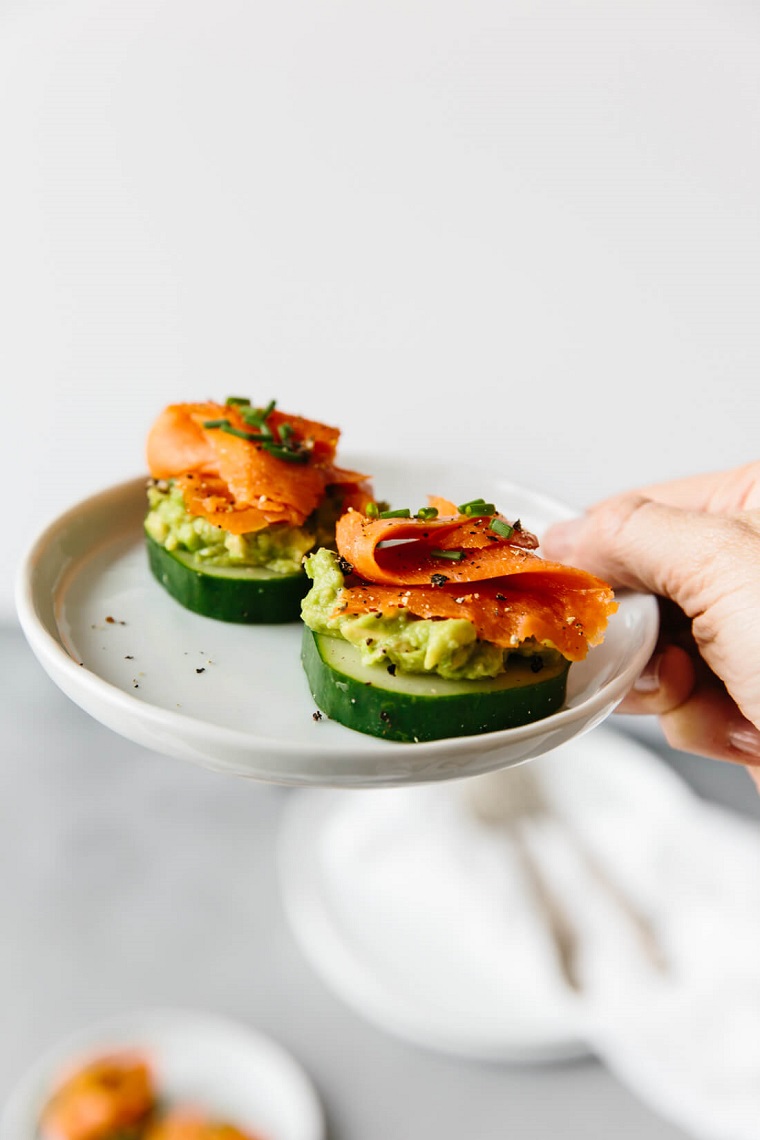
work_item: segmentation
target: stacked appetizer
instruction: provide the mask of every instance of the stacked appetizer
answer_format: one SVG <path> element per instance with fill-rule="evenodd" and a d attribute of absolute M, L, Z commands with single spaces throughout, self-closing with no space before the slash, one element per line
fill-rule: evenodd
<path fill-rule="evenodd" d="M 43 1140 L 110 1140 L 117 1137 L 134 1140 L 142 1135 L 150 1120 L 157 1104 L 157 1094 L 151 1069 L 145 1058 L 132 1052 L 94 1058 L 66 1075 L 45 1104 L 40 1118 L 40 1132 Z"/>
<path fill-rule="evenodd" d="M 223 403 L 183 403 L 166 407 L 152 427 L 146 444 L 150 476 L 145 530 L 151 570 L 170 594 L 187 608 L 222 621 L 264 623 L 305 620 L 302 659 L 319 711 L 354 730 L 398 741 L 423 741 L 489 732 L 528 723 L 554 713 L 564 703 L 569 666 L 600 641 L 616 605 L 610 586 L 584 571 L 540 558 L 536 537 L 481 497 L 460 505 L 435 497 L 422 509 L 386 510 L 375 502 L 366 476 L 335 465 L 338 429 L 241 398 L 232 396 Z"/>
<path fill-rule="evenodd" d="M 609 585 L 584 571 L 542 559 L 535 552 L 538 540 L 517 521 L 509 521 L 482 498 L 457 506 L 444 499 L 434 498 L 413 516 L 409 509 L 382 511 L 373 504 L 345 512 L 336 525 L 337 552 L 324 548 L 308 556 L 304 566 L 313 583 L 301 606 L 304 622 L 303 661 L 315 702 L 324 714 L 357 731 L 400 741 L 423 741 L 506 729 L 542 718 L 557 710 L 564 701 L 569 664 L 585 658 L 589 647 L 601 642 L 608 619 L 617 607 Z"/>
<path fill-rule="evenodd" d="M 336 519 L 349 507 L 361 510 L 372 497 L 364 475 L 339 468 L 334 461 L 340 430 L 320 423 L 276 410 L 275 402 L 256 408 L 248 398 L 230 397 L 223 403 L 185 403 L 168 406 L 155 421 L 147 440 L 147 457 L 151 480 L 148 490 L 149 510 L 144 523 L 151 570 L 172 596 L 189 609 L 220 620 L 251 623 L 297 621 L 300 601 L 309 586 L 301 562 L 312 549 L 332 546 Z"/>
<path fill-rule="evenodd" d="M 43 1108 L 40 1121 L 40 1140 L 257 1140 L 257 1137 L 194 1107 L 174 1106 L 168 1108 L 162 1104 L 162 1097 L 150 1065 L 143 1056 L 132 1053 L 119 1053 L 95 1058 L 75 1069 L 63 1079 Z"/>

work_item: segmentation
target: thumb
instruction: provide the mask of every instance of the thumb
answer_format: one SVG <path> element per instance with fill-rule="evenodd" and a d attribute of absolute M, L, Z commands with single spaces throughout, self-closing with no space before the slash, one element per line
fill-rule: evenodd
<path fill-rule="evenodd" d="M 608 500 L 593 508 L 581 518 L 559 523 L 549 529 L 542 542 L 542 550 L 549 557 L 582 567 L 615 585 L 657 594 L 672 599 L 691 617 L 704 612 L 729 591 L 746 586 L 756 593 L 757 583 L 755 568 L 760 558 L 760 534 L 748 520 L 749 516 L 729 517 L 682 509 L 633 494 Z"/>

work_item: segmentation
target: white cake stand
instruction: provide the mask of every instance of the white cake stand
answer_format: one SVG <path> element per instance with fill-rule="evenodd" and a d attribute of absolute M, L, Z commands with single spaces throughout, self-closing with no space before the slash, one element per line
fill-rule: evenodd
<path fill-rule="evenodd" d="M 104 490 L 55 520 L 36 541 L 20 568 L 17 592 L 18 613 L 27 639 L 46 671 L 68 696 L 107 727 L 151 749 L 236 775 L 293 785 L 369 788 L 436 781 L 488 772 L 530 759 L 561 745 L 602 721 L 621 699 L 649 657 L 657 636 L 657 608 L 654 598 L 622 591 L 604 643 L 571 668 L 565 707 L 544 720 L 513 729 L 476 736 L 413 744 L 395 743 L 360 734 L 314 716 L 315 707 L 300 663 L 300 626 L 240 626 L 214 621 L 183 609 L 151 577 L 143 548 L 144 482 L 143 478 Z M 484 493 L 501 508 L 540 534 L 550 522 L 569 516 L 569 510 L 538 493 L 505 481 L 498 472 L 445 464 L 418 463 L 367 455 L 348 458 L 354 468 L 371 472 L 377 493 L 394 503 L 422 505 L 430 492 L 458 500 Z"/>

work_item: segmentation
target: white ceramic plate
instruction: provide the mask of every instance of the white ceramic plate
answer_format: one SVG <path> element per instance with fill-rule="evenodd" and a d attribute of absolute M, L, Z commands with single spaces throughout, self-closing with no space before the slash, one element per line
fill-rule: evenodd
<path fill-rule="evenodd" d="M 509 840 L 469 818 L 466 781 L 391 790 L 372 798 L 343 791 L 303 791 L 293 796 L 284 816 L 279 837 L 279 866 L 283 903 L 292 929 L 309 963 L 336 995 L 381 1029 L 428 1048 L 474 1059 L 529 1062 L 558 1060 L 591 1053 L 584 1029 L 584 1002 L 564 986 L 542 922 L 510 872 Z M 654 860 L 696 800 L 685 784 L 652 752 L 616 731 L 602 728 L 534 762 L 554 805 L 586 835 L 601 832 L 614 847 L 616 835 L 637 835 Z"/>
<path fill-rule="evenodd" d="M 321 1105 L 307 1076 L 289 1053 L 270 1039 L 242 1025 L 211 1015 L 183 1010 L 153 1010 L 128 1014 L 82 1031 L 55 1046 L 39 1060 L 19 1082 L 0 1117 L 0 1140 L 37 1140 L 40 1111 L 62 1070 L 96 1055 L 118 1050 L 133 1049 L 148 1057 L 153 1066 L 160 1095 L 170 1104 L 189 1104 L 218 1113 L 220 1117 L 272 1140 L 323 1140 L 325 1131 Z"/>
<path fill-rule="evenodd" d="M 21 565 L 17 594 L 18 611 L 25 634 L 44 668 L 67 695 L 105 725 L 147 747 L 237 775 L 290 784 L 379 787 L 478 774 L 535 757 L 601 722 L 619 702 L 649 657 L 657 636 L 657 610 L 654 598 L 623 592 L 603 645 L 570 670 L 566 707 L 541 722 L 490 734 L 415 744 L 397 744 L 357 733 L 327 720 L 314 721 L 315 708 L 300 662 L 301 626 L 235 626 L 193 614 L 176 603 L 150 576 L 143 547 L 144 479 L 139 479 L 105 491 L 73 508 L 44 531 Z M 462 501 L 482 493 L 539 535 L 551 521 L 569 516 L 571 511 L 535 492 L 510 483 L 495 472 L 440 463 L 408 464 L 382 456 L 346 459 L 373 474 L 377 494 L 395 504 L 421 506 L 430 492 Z"/>

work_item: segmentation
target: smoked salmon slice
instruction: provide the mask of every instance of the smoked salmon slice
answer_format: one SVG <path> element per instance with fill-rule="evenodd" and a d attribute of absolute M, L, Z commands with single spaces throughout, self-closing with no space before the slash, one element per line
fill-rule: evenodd
<path fill-rule="evenodd" d="M 536 537 L 498 516 L 473 518 L 458 513 L 432 519 L 370 518 L 354 509 L 341 516 L 336 527 L 336 546 L 347 570 L 346 585 L 339 597 L 341 614 L 377 613 L 387 615 L 402 607 L 418 618 L 465 618 L 475 625 L 478 637 L 508 649 L 529 638 L 551 642 L 569 661 L 583 660 L 591 646 L 602 641 L 609 617 L 618 608 L 610 585 L 583 570 L 548 561 L 535 554 Z M 431 503 L 453 507 L 447 501 L 432 497 Z M 503 524 L 495 531 L 491 525 L 495 517 Z"/>
<path fill-rule="evenodd" d="M 188 511 L 234 534 L 249 533 L 279 522 L 300 527 L 323 499 L 328 487 L 341 486 L 345 495 L 345 504 L 360 510 L 371 498 L 366 475 L 336 467 L 334 460 L 340 433 L 339 429 L 296 415 L 288 415 L 271 408 L 258 411 L 242 402 L 223 404 L 213 402 L 172 404 L 159 415 L 148 434 L 146 452 L 149 471 L 154 480 L 173 480 L 182 490 Z"/>
<path fill-rule="evenodd" d="M 96 1058 L 66 1077 L 42 1110 L 41 1131 L 46 1140 L 104 1140 L 108 1137 L 135 1135 L 155 1106 L 157 1097 L 152 1072 L 146 1060 L 138 1056 L 125 1054 Z"/>

